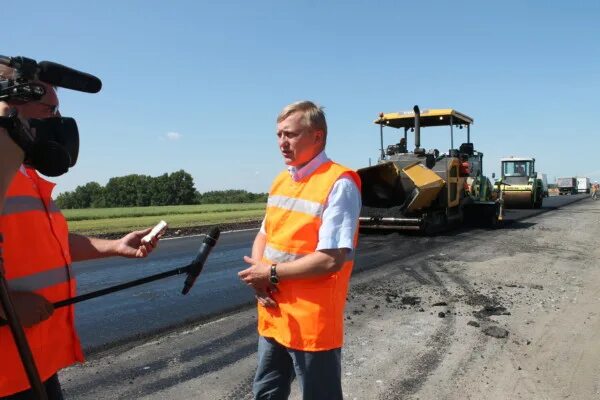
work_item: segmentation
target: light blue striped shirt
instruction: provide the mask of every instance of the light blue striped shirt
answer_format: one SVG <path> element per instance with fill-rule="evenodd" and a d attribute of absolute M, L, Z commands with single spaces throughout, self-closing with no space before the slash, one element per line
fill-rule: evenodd
<path fill-rule="evenodd" d="M 334 184 L 329 195 L 322 214 L 322 224 L 319 231 L 319 241 L 316 250 L 335 249 L 345 248 L 351 250 L 353 249 L 353 241 L 355 233 L 358 228 L 358 219 L 361 207 L 361 198 L 360 191 L 351 177 L 347 175 L 342 175 Z M 330 160 L 323 151 L 304 166 L 299 169 L 289 166 L 288 170 L 293 180 L 297 181 L 311 174 L 320 166 Z M 263 218 L 263 220 L 260 232 L 266 234 L 264 226 L 265 222 Z"/>

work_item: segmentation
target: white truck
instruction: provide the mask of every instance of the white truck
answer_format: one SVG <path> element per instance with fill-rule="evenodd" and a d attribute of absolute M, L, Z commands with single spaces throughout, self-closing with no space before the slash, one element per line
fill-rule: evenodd
<path fill-rule="evenodd" d="M 576 178 L 577 182 L 577 193 L 590 193 L 591 183 L 590 184 L 590 179 L 587 177 L 578 177 Z"/>
<path fill-rule="evenodd" d="M 537 177 L 540 181 L 541 179 L 543 190 L 543 197 L 548 197 L 549 195 L 547 179 L 547 174 L 546 174 L 539 172 L 537 173 Z"/>

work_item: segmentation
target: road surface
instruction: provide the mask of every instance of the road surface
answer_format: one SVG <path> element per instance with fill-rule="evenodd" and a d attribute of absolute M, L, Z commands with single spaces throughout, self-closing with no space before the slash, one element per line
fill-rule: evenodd
<path fill-rule="evenodd" d="M 84 349 L 88 354 L 120 344 L 150 336 L 200 321 L 253 304 L 253 293 L 237 279 L 237 272 L 244 268 L 243 255 L 249 255 L 252 242 L 257 230 L 223 233 L 208 259 L 204 269 L 189 294 L 185 296 L 181 295 L 184 276 L 177 276 L 76 304 L 76 324 Z M 112 258 L 76 263 L 72 266 L 78 283 L 78 293 L 82 294 L 142 277 L 186 265 L 192 261 L 203 238 L 198 236 L 161 241 L 158 249 L 144 260 Z M 375 268 L 389 261 L 421 252 L 426 248 L 442 247 L 473 230 L 467 228 L 450 231 L 430 238 L 404 234 L 370 235 L 361 235 L 355 265 L 354 274 Z M 586 197 L 586 195 L 560 196 L 545 198 L 542 210 L 507 210 L 506 217 L 508 225 L 515 221 L 542 212 L 549 211 Z M 390 252 L 390 242 L 393 248 Z"/>

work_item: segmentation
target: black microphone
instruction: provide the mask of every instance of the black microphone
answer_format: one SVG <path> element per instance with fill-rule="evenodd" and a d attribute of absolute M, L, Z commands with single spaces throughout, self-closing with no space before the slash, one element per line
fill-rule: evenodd
<path fill-rule="evenodd" d="M 210 252 L 215 245 L 220 235 L 220 231 L 218 227 L 213 227 L 206 236 L 191 266 L 186 278 L 182 292 L 183 296 L 189 292 L 203 268 L 205 262 Z"/>
<path fill-rule="evenodd" d="M 37 77 L 40 80 L 51 85 L 88 93 L 96 93 L 100 91 L 102 86 L 102 83 L 100 79 L 90 74 L 86 73 L 52 62 L 46 61 L 42 61 L 37 64 L 38 68 Z"/>

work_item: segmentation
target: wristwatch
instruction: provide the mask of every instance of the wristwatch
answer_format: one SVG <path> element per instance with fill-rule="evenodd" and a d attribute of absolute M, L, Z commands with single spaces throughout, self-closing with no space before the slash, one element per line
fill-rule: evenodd
<path fill-rule="evenodd" d="M 270 269 L 270 276 L 269 281 L 270 279 L 271 284 L 276 285 L 279 283 L 279 278 L 277 274 L 276 268 L 277 264 L 276 263 L 272 263 Z"/>

